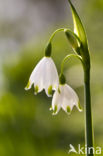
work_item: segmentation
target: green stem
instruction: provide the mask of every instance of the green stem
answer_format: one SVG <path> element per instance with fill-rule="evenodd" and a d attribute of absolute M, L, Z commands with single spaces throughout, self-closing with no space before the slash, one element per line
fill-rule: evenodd
<path fill-rule="evenodd" d="M 67 60 L 68 60 L 72 57 L 79 59 L 82 63 L 83 65 L 83 61 L 81 56 L 77 54 L 70 54 L 66 56 L 63 60 L 61 64 L 61 75 L 63 72 L 64 68 L 64 64 L 66 61 Z"/>
<path fill-rule="evenodd" d="M 62 28 L 58 29 L 52 33 L 52 34 L 48 42 L 47 43 L 46 47 L 45 48 L 45 55 L 46 57 L 50 57 L 51 56 L 52 48 L 52 44 L 51 43 L 54 37 L 57 32 L 64 31 L 65 29 L 66 28 Z"/>
<path fill-rule="evenodd" d="M 65 28 L 60 28 L 56 30 L 52 33 L 52 34 L 49 40 L 49 44 L 51 42 L 57 32 L 61 32 L 62 31 L 66 32 L 67 31 L 71 33 L 77 40 L 79 43 L 80 45 L 81 43 L 81 42 L 78 36 L 73 32 L 69 29 Z"/>
<path fill-rule="evenodd" d="M 61 28 L 59 29 L 58 29 L 52 33 L 51 38 L 50 36 L 49 43 L 50 43 L 57 32 L 64 31 L 65 29 L 66 28 Z"/>
<path fill-rule="evenodd" d="M 66 28 L 61 28 L 54 31 L 50 37 L 49 40 L 47 43 L 46 47 L 45 47 L 45 55 L 46 57 L 50 57 L 51 56 L 51 52 L 52 52 L 52 44 L 51 43 L 55 35 L 56 35 L 57 32 L 61 32 L 64 31 L 66 33 L 69 32 L 72 36 L 71 38 L 72 38 L 72 42 L 74 42 L 74 38 L 77 40 L 76 42 L 78 42 L 79 45 L 81 45 L 81 42 L 77 35 L 73 32 L 72 31 Z M 74 38 L 72 38 L 73 36 Z M 73 44 L 74 44 L 74 43 Z"/>
<path fill-rule="evenodd" d="M 87 156 L 91 156 L 95 155 L 93 153 L 93 148 L 92 150 L 93 146 L 93 135 L 92 120 L 92 114 L 91 105 L 91 101 L 90 86 L 90 65 L 88 69 L 87 67 L 86 70 L 84 67 L 84 74 L 85 88 L 85 121 L 86 119 L 85 124 L 85 133 L 87 149 Z"/>
<path fill-rule="evenodd" d="M 52 33 L 52 34 L 45 48 L 45 55 L 46 57 L 50 57 L 51 56 L 52 48 L 52 44 L 51 43 L 54 37 L 57 32 L 64 31 L 65 29 L 66 28 L 61 28 L 59 29 L 58 29 Z"/>

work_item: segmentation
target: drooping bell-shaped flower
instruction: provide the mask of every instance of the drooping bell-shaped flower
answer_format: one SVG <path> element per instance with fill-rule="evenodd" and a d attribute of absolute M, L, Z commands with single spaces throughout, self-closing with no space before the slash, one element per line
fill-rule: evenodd
<path fill-rule="evenodd" d="M 44 89 L 45 89 L 45 91 L 48 96 L 51 96 L 52 92 L 52 90 L 56 90 L 58 88 L 59 80 L 57 70 L 55 65 L 51 57 L 45 57 L 47 56 L 43 57 L 40 61 L 36 66 L 31 74 L 31 75 L 29 79 L 28 83 L 25 89 L 27 90 L 30 89 L 33 84 L 34 84 L 34 90 L 35 94 L 39 93 L 40 92 Z"/>
<path fill-rule="evenodd" d="M 52 106 L 51 108 L 53 111 L 53 115 L 56 115 L 59 111 L 61 108 L 67 113 L 70 114 L 74 106 L 76 106 L 79 111 L 83 111 L 82 110 L 79 103 L 79 99 L 76 93 L 70 86 L 66 84 L 64 80 L 63 81 L 64 77 L 62 76 L 63 79 L 62 80 L 63 80 L 61 84 L 59 86 L 58 90 L 56 90 L 53 96 L 52 102 Z"/>

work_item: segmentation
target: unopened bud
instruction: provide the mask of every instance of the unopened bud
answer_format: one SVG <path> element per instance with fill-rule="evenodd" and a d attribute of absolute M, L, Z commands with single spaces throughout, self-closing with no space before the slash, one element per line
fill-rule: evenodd
<path fill-rule="evenodd" d="M 76 37 L 71 33 L 73 32 L 71 32 L 66 29 L 64 31 L 67 38 L 72 47 L 76 52 L 80 46 L 78 41 Z"/>

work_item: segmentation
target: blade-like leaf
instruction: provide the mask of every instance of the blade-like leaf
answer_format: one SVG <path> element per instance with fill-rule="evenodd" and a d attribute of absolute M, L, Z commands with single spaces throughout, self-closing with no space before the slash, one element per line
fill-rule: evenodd
<path fill-rule="evenodd" d="M 70 0 L 68 0 L 70 4 L 72 12 L 73 19 L 74 25 L 74 31 L 80 39 L 85 49 L 86 48 L 87 49 L 88 48 L 87 44 L 87 40 L 85 31 L 82 23 L 80 18 L 77 13 L 77 12 Z"/>

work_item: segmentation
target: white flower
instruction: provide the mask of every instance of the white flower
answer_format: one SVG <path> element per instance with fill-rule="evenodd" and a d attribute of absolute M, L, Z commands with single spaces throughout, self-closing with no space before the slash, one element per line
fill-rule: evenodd
<path fill-rule="evenodd" d="M 79 103 L 79 99 L 76 93 L 69 85 L 65 84 L 61 85 L 60 83 L 59 88 L 59 89 L 55 91 L 54 96 L 53 94 L 52 104 L 52 108 L 51 108 L 53 111 L 53 115 L 56 115 L 59 111 L 61 108 L 67 113 L 68 113 L 69 115 L 75 105 L 79 111 L 83 111 L 82 110 Z"/>
<path fill-rule="evenodd" d="M 36 91 L 34 91 L 36 95 L 39 91 L 40 93 L 44 88 L 46 93 L 49 96 L 51 96 L 52 92 L 52 90 L 56 90 L 58 88 L 59 80 L 57 70 L 55 65 L 51 57 L 43 57 L 40 61 L 36 66 L 31 74 L 30 79 L 29 77 L 29 81 L 25 89 L 27 90 L 31 88 L 32 84 L 34 84 L 34 89 Z"/>

